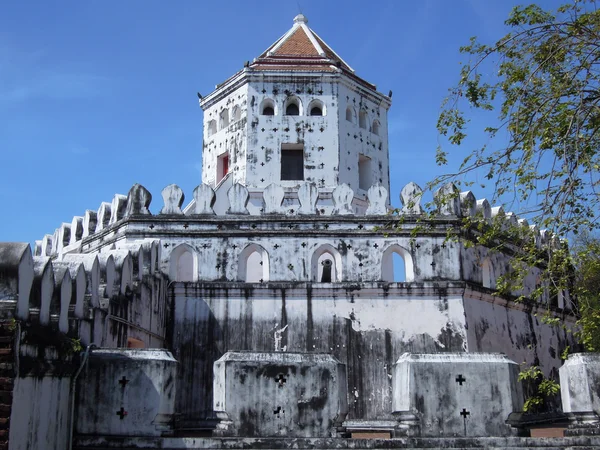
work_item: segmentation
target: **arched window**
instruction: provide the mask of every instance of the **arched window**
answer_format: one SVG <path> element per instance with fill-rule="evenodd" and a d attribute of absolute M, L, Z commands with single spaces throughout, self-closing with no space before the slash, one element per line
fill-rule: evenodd
<path fill-rule="evenodd" d="M 493 275 L 493 269 L 490 258 L 485 258 L 483 261 L 481 266 L 482 270 L 482 283 L 483 287 L 488 288 L 494 289 L 496 286 L 496 281 Z"/>
<path fill-rule="evenodd" d="M 238 280 L 251 283 L 265 282 L 269 280 L 269 258 L 268 254 L 264 248 L 257 244 L 250 244 L 241 251 L 238 261 Z"/>
<path fill-rule="evenodd" d="M 295 116 L 301 115 L 301 103 L 299 99 L 295 97 L 291 97 L 286 101 L 285 112 L 286 115 Z"/>
<path fill-rule="evenodd" d="M 309 104 L 309 108 L 308 108 L 310 117 L 311 116 L 323 116 L 325 115 L 325 111 L 324 104 L 319 100 L 314 100 Z"/>
<path fill-rule="evenodd" d="M 380 134 L 380 124 L 378 120 L 374 120 L 372 126 L 372 133 L 378 135 Z"/>
<path fill-rule="evenodd" d="M 223 129 L 229 126 L 229 114 L 227 109 L 225 109 L 220 113 L 219 118 L 219 129 Z"/>
<path fill-rule="evenodd" d="M 354 123 L 356 122 L 356 118 L 354 109 L 350 106 L 349 105 L 346 109 L 346 120 L 352 123 Z"/>
<path fill-rule="evenodd" d="M 382 255 L 381 278 L 383 281 L 392 282 L 410 282 L 414 281 L 414 271 L 412 258 L 409 251 L 397 244 L 393 244 L 384 251 Z"/>
<path fill-rule="evenodd" d="M 361 109 L 359 113 L 359 127 L 365 129 L 369 128 L 367 126 L 368 119 L 367 121 L 367 113 L 366 111 Z"/>
<path fill-rule="evenodd" d="M 212 120 L 208 122 L 207 129 L 207 136 L 209 137 L 216 133 L 217 131 L 217 125 L 215 120 Z"/>
<path fill-rule="evenodd" d="M 172 251 L 170 257 L 170 261 L 169 274 L 171 281 L 186 282 L 193 282 L 197 280 L 198 268 L 195 252 L 191 247 L 185 244 L 181 244 Z"/>
<path fill-rule="evenodd" d="M 241 118 L 241 109 L 239 106 L 235 106 L 233 109 L 232 117 L 234 122 L 239 121 Z"/>
<path fill-rule="evenodd" d="M 275 103 L 270 99 L 264 99 L 261 104 L 260 109 L 261 115 L 264 115 L 271 116 L 275 115 Z"/>
<path fill-rule="evenodd" d="M 338 251 L 333 246 L 326 244 L 317 249 L 313 254 L 311 263 L 312 273 L 312 280 L 316 282 L 342 282 L 342 268 L 341 257 Z"/>

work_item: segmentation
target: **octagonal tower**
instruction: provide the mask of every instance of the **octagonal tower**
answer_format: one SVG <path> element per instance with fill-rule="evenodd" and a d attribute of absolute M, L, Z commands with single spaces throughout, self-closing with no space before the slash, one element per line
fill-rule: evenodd
<path fill-rule="evenodd" d="M 215 188 L 236 182 L 246 186 L 250 190 L 252 204 L 257 208 L 262 190 L 271 183 L 277 183 L 289 189 L 290 198 L 301 182 L 308 181 L 319 187 L 321 204 L 326 207 L 328 194 L 339 184 L 346 183 L 355 191 L 354 206 L 358 213 L 366 207 L 365 195 L 370 186 L 380 184 L 389 191 L 389 165 L 387 123 L 387 113 L 392 100 L 377 91 L 376 86 L 358 77 L 352 68 L 328 46 L 308 25 L 306 17 L 301 14 L 295 17 L 293 27 L 252 62 L 247 62 L 243 69 L 218 86 L 215 91 L 201 99 L 200 105 L 204 111 L 203 165 L 202 176 L 204 182 Z"/>

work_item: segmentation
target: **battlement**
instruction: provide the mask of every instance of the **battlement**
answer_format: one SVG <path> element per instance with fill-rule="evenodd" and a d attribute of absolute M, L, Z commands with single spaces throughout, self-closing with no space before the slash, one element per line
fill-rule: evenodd
<path fill-rule="evenodd" d="M 110 253 L 98 254 L 65 254 L 61 260 L 32 255 L 29 244 L 17 243 L 0 243 L 0 319 L 15 318 L 24 322 L 37 324 L 54 329 L 66 335 L 80 339 L 84 345 L 94 342 L 98 345 L 115 346 L 127 346 L 127 334 L 118 329 L 119 324 L 136 327 L 142 336 L 135 336 L 140 341 L 162 346 L 163 330 L 155 324 L 145 328 L 143 315 L 130 314 L 132 310 L 142 311 L 136 304 L 144 300 L 141 291 L 157 289 L 164 279 L 159 270 L 160 247 L 158 242 L 150 240 L 138 244 L 126 246 Z M 107 327 L 113 319 L 117 320 L 110 331 Z M 135 323 L 136 318 L 142 323 Z"/>
<path fill-rule="evenodd" d="M 46 235 L 35 243 L 34 256 L 56 257 L 65 253 L 77 252 L 83 242 L 102 232 L 115 227 L 126 219 L 134 217 L 174 218 L 178 217 L 203 221 L 225 220 L 243 217 L 248 221 L 263 218 L 282 220 L 296 220 L 304 216 L 319 216 L 324 220 L 339 219 L 343 221 L 349 217 L 360 219 L 374 219 L 388 217 L 393 213 L 403 217 L 402 223 L 412 223 L 432 218 L 445 219 L 455 219 L 474 216 L 487 221 L 502 217 L 508 225 L 520 225 L 533 231 L 536 244 L 540 247 L 552 243 L 558 244 L 546 230 L 540 230 L 534 225 L 529 225 L 526 219 L 520 219 L 512 212 L 506 213 L 501 206 L 492 207 L 487 199 L 477 199 L 471 191 L 460 192 L 454 184 L 448 183 L 434 194 L 436 208 L 433 216 L 426 213 L 422 203 L 423 190 L 415 183 L 408 183 L 400 193 L 401 208 L 388 207 L 388 192 L 382 185 L 374 185 L 368 190 L 365 198 L 366 208 L 358 208 L 355 203 L 355 192 L 346 184 L 341 184 L 332 190 L 319 190 L 314 183 L 305 182 L 297 189 L 286 188 L 277 184 L 271 184 L 260 192 L 260 205 L 251 204 L 251 192 L 241 184 L 231 184 L 223 198 L 218 198 L 219 191 L 206 184 L 198 185 L 193 192 L 193 200 L 183 209 L 185 195 L 179 186 L 172 184 L 162 189 L 163 206 L 157 215 L 152 215 L 149 209 L 153 196 L 143 185 L 135 184 L 126 195 L 116 194 L 110 203 L 103 201 L 97 211 L 87 210 L 83 216 L 75 216 L 70 223 L 64 223 L 51 235 Z M 225 211 L 222 215 L 215 212 L 217 199 L 226 203 L 220 207 Z"/>

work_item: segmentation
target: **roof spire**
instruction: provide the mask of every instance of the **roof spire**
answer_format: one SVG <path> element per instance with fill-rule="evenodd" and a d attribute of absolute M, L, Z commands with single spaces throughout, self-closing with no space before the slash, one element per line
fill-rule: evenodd
<path fill-rule="evenodd" d="M 294 17 L 294 23 L 301 23 L 306 24 L 308 23 L 308 19 L 301 13 Z"/>

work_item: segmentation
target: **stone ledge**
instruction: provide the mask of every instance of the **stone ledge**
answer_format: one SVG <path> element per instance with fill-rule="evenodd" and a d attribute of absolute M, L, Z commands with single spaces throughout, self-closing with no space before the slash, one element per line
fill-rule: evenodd
<path fill-rule="evenodd" d="M 499 448 L 524 449 L 534 448 L 555 449 L 600 447 L 600 437 L 596 436 L 555 438 L 526 438 L 510 437 L 496 438 L 492 437 L 484 438 L 421 438 L 375 439 L 308 438 L 194 438 L 190 437 L 182 438 L 130 438 L 75 436 L 73 449 L 136 449 L 140 448 L 169 450 L 192 449 L 307 449 L 315 450 L 322 449 L 418 449 Z"/>

